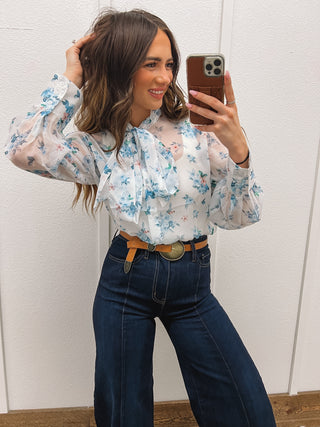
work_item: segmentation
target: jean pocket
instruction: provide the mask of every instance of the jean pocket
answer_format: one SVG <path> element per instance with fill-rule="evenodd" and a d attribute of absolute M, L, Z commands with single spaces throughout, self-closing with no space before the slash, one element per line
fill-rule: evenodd
<path fill-rule="evenodd" d="M 197 261 L 200 265 L 202 267 L 206 267 L 210 266 L 211 260 L 211 252 L 208 245 L 205 247 L 199 250 L 197 250 Z"/>
<path fill-rule="evenodd" d="M 123 237 L 119 235 L 114 238 L 110 247 L 107 253 L 106 258 L 119 263 L 124 263 L 126 259 L 129 250 L 127 247 L 127 241 Z M 138 249 L 134 258 L 134 263 L 136 263 L 142 259 L 144 255 L 144 250 Z"/>

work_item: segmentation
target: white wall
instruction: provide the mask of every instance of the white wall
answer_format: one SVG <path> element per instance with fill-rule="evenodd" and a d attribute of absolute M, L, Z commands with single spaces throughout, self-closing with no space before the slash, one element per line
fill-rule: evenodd
<path fill-rule="evenodd" d="M 92 403 L 94 345 L 91 321 L 91 307 L 98 277 L 98 268 L 97 223 L 82 213 L 80 208 L 74 214 L 69 207 L 72 199 L 73 184 L 41 179 L 11 166 L 1 153 L 0 221 L 1 305 L 6 378 L 9 409 L 73 406 L 84 406 Z M 64 53 L 72 39 L 80 37 L 98 11 L 97 2 L 79 1 L 17 1 L 2 0 L 1 5 L 1 106 L 1 141 L 5 142 L 8 126 L 12 117 L 26 110 L 30 104 L 39 101 L 41 92 L 55 72 L 63 72 L 65 60 Z"/>
<path fill-rule="evenodd" d="M 299 1 L 204 0 L 192 2 L 114 0 L 111 6 L 119 8 L 143 7 L 161 16 L 173 30 L 180 46 L 183 62 L 188 53 L 217 51 L 220 45 L 222 6 L 234 17 L 222 27 L 222 41 L 233 80 L 242 122 L 253 148 L 256 171 L 265 190 L 265 208 L 262 222 L 245 230 L 218 233 L 214 264 L 214 290 L 238 329 L 255 360 L 270 393 L 320 389 L 320 368 L 316 356 L 320 350 L 318 327 L 320 294 L 318 290 L 320 229 L 319 224 L 320 184 L 315 189 L 319 134 L 319 53 L 316 49 L 319 32 L 318 20 L 320 5 L 317 0 Z M 70 209 L 73 184 L 49 181 L 20 171 L 0 155 L 0 251 L 1 321 L 3 340 L 4 370 L 0 359 L 0 410 L 92 405 L 94 346 L 91 318 L 91 306 L 108 237 L 105 215 L 94 220 L 88 217 L 78 207 L 74 213 Z M 1 113 L 0 140 L 5 141 L 10 119 L 36 101 L 53 73 L 64 71 L 64 52 L 74 38 L 78 38 L 87 30 L 99 7 L 109 4 L 107 0 L 50 1 L 46 0 L 19 1 L 1 0 L 0 40 L 2 64 L 0 93 Z M 174 352 L 162 326 L 158 323 L 155 352 L 155 400 L 185 399 L 186 395 Z M 180 81 L 185 86 L 185 68 L 183 63 Z M 227 35 L 231 35 L 230 56 Z"/>
<path fill-rule="evenodd" d="M 291 365 L 303 270 L 319 139 L 319 52 L 316 48 L 319 32 L 318 18 L 320 10 L 318 1 L 308 1 L 302 4 L 298 1 L 269 2 L 235 1 L 231 59 L 231 70 L 235 80 L 235 87 L 241 111 L 240 115 L 254 148 L 256 168 L 265 191 L 264 215 L 262 223 L 250 229 L 232 233 L 219 233 L 217 291 L 230 312 L 260 368 L 269 392 L 287 391 Z M 310 371 L 316 380 L 315 388 L 320 390 L 320 366 L 313 364 L 304 368 Z M 298 388 L 299 392 L 305 389 L 303 379 Z M 317 336 L 316 325 L 309 324 Z"/>

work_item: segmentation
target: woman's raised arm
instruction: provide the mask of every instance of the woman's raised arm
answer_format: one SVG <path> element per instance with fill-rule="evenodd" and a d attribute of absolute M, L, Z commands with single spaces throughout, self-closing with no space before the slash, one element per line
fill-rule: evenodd
<path fill-rule="evenodd" d="M 80 48 L 93 36 L 91 35 L 82 38 L 67 51 L 67 65 L 65 75 L 55 75 L 49 86 L 42 94 L 42 102 L 38 105 L 33 107 L 26 115 L 13 119 L 10 127 L 9 138 L 4 152 L 12 162 L 18 167 L 42 176 L 86 184 L 98 184 L 99 178 L 97 164 L 105 158 L 105 154 L 94 136 L 81 132 L 74 132 L 68 135 L 64 135 L 63 130 L 81 105 L 82 96 L 79 87 L 82 76 L 82 69 L 79 57 Z"/>

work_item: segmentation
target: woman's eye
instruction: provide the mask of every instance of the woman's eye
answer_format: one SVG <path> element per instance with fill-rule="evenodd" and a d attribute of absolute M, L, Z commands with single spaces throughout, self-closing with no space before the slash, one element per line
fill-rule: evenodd
<path fill-rule="evenodd" d="M 157 62 L 149 62 L 151 63 L 146 63 L 144 66 L 147 68 L 156 68 L 158 64 Z M 174 67 L 174 62 L 170 62 L 166 64 L 166 68 L 169 69 L 173 69 Z"/>

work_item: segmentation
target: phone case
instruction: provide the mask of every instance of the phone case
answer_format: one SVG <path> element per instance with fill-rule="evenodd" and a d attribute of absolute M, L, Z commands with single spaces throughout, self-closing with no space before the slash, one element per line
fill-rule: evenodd
<path fill-rule="evenodd" d="M 197 105 L 206 108 L 210 108 L 208 105 L 201 102 L 194 98 L 189 92 L 189 90 L 194 90 L 216 97 L 222 102 L 224 102 L 224 58 L 222 54 L 210 54 L 206 55 L 190 55 L 187 59 L 187 79 L 188 87 L 189 103 Z M 190 112 L 190 121 L 194 124 L 205 125 L 214 123 L 212 121 L 191 111 Z M 220 63 L 218 67 L 214 63 Z M 220 73 L 218 75 L 214 73 Z"/>

